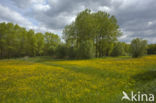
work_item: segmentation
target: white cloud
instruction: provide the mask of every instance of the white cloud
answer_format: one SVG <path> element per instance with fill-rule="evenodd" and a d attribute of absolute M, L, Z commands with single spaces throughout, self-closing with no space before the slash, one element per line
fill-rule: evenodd
<path fill-rule="evenodd" d="M 46 11 L 50 9 L 50 6 L 49 5 L 39 4 L 34 4 L 33 6 L 35 10 L 44 11 Z"/>
<path fill-rule="evenodd" d="M 109 7 L 105 6 L 101 6 L 97 9 L 99 10 L 107 12 L 110 12 L 111 10 Z"/>
<path fill-rule="evenodd" d="M 31 0 L 31 4 L 34 10 L 41 11 L 46 11 L 50 9 L 50 5 L 48 4 L 47 4 L 46 0 Z"/>
<path fill-rule="evenodd" d="M 31 3 L 44 3 L 46 1 L 44 0 L 30 0 Z"/>
<path fill-rule="evenodd" d="M 0 16 L 0 20 L 11 22 L 19 24 L 23 26 L 33 25 L 32 24 L 29 20 L 28 20 L 22 16 L 22 15 L 17 12 L 12 10 L 7 7 L 0 5 L 0 9 L 1 15 Z"/>
<path fill-rule="evenodd" d="M 151 25 L 154 23 L 150 21 L 147 23 L 149 27 Z"/>

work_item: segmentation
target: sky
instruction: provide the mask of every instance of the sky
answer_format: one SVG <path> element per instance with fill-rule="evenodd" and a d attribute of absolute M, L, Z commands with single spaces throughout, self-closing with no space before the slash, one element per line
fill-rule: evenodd
<path fill-rule="evenodd" d="M 123 34 L 119 39 L 120 41 L 124 41 L 125 42 L 130 43 L 131 40 L 135 38 L 140 38 L 148 40 L 148 43 L 156 43 L 156 0 L 0 0 L 0 22 L 11 22 L 15 24 L 19 24 L 19 25 L 28 29 L 32 29 L 36 31 L 37 32 L 52 32 L 57 34 L 60 36 L 62 35 L 62 31 L 64 27 L 64 26 L 69 24 L 73 21 L 75 20 L 77 14 L 87 8 L 91 10 L 92 12 L 96 12 L 100 10 L 106 12 L 107 12 L 116 17 L 121 30 Z"/>

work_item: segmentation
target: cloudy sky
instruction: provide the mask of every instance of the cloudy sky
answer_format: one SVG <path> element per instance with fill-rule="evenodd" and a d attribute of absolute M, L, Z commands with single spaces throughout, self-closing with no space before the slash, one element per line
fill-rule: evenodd
<path fill-rule="evenodd" d="M 118 23 L 123 34 L 119 39 L 119 40 L 127 42 L 129 42 L 134 38 L 139 37 L 148 40 L 149 43 L 156 43 L 156 0 L 0 0 L 0 22 L 12 22 L 16 24 L 16 23 L 28 29 L 33 29 L 37 32 L 43 32 L 43 33 L 47 31 L 56 33 L 60 35 L 61 36 L 64 26 L 71 23 L 79 12 L 87 8 L 91 9 L 94 12 L 101 10 L 110 13 L 111 15 L 115 15 L 118 21 Z"/>

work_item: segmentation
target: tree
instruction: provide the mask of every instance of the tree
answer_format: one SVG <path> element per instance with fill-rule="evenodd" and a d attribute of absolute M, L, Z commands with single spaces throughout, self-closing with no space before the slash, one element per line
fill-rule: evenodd
<path fill-rule="evenodd" d="M 131 42 L 131 45 L 130 45 L 132 57 L 137 58 L 137 57 L 141 57 L 141 56 L 145 55 L 145 54 L 147 51 L 147 41 L 145 40 L 141 40 L 143 39 L 135 38 L 137 39 L 133 39 Z"/>
<path fill-rule="evenodd" d="M 109 56 L 111 53 L 113 45 L 113 43 L 117 41 L 117 37 L 121 35 L 121 33 L 119 29 L 119 26 L 118 26 L 116 18 L 114 16 L 110 16 L 108 13 L 100 11 L 96 12 L 98 13 L 93 13 L 93 17 L 95 18 L 95 36 L 94 41 L 95 39 L 96 53 L 96 57 L 98 57 Z"/>
<path fill-rule="evenodd" d="M 113 44 L 116 40 L 117 42 L 117 37 L 121 35 L 117 21 L 114 16 L 110 16 L 109 14 L 105 12 L 99 11 L 95 13 L 91 13 L 91 11 L 87 9 L 78 14 L 74 22 L 71 23 L 73 24 L 68 25 L 64 28 L 63 35 L 65 41 L 68 46 L 71 47 L 75 48 L 79 51 L 82 51 L 78 49 L 82 49 L 82 44 L 86 46 L 94 44 L 92 49 L 95 48 L 95 50 L 90 50 L 92 51 L 92 55 L 96 54 L 96 58 L 97 57 L 109 56 L 111 53 L 113 48 Z M 84 52 L 80 52 L 83 54 L 79 54 L 79 56 L 88 54 L 88 58 L 90 55 L 87 50 L 84 50 Z M 90 44 L 85 44 L 85 43 L 89 43 Z M 90 43 L 91 42 L 93 43 Z"/>
<path fill-rule="evenodd" d="M 6 39 L 6 34 L 5 36 L 6 31 L 7 27 L 6 29 L 6 24 L 4 23 L 0 23 L 0 58 L 1 58 L 5 57 L 6 47 L 7 42 Z"/>
<path fill-rule="evenodd" d="M 62 44 L 58 46 L 56 50 L 56 57 L 58 58 L 67 59 L 68 57 L 67 52 L 67 48 L 65 44 Z"/>
<path fill-rule="evenodd" d="M 45 35 L 44 39 L 45 37 L 45 46 L 44 51 L 45 49 L 45 55 L 51 55 L 51 56 L 55 55 L 57 47 L 58 47 L 61 41 L 58 35 L 57 35 L 53 33 L 46 32 Z"/>
<path fill-rule="evenodd" d="M 111 55 L 114 56 L 121 56 L 125 54 L 124 47 L 124 46 L 121 42 L 117 42 L 116 44 L 115 42 Z"/>
<path fill-rule="evenodd" d="M 130 44 L 128 44 L 124 42 L 121 43 L 124 50 L 124 54 L 122 55 L 126 55 L 124 56 L 129 55 L 130 55 Z"/>
<path fill-rule="evenodd" d="M 19 26 L 19 25 L 11 23 L 0 23 L 0 58 L 7 58 L 16 57 L 31 56 L 35 56 L 39 55 L 39 56 L 44 54 L 47 55 L 54 55 L 54 53 L 56 50 L 56 49 L 60 43 L 61 42 L 59 36 L 55 34 L 51 33 L 46 33 L 45 35 L 41 33 L 35 33 L 34 30 L 28 30 L 28 31 L 24 28 Z"/>
<path fill-rule="evenodd" d="M 156 44 L 149 44 L 147 50 L 147 54 L 156 54 Z"/>
<path fill-rule="evenodd" d="M 37 43 L 36 40 L 37 42 L 34 31 L 33 30 L 29 30 L 27 33 L 26 38 L 27 44 L 26 45 L 27 51 L 26 49 L 27 53 L 27 56 L 36 56 L 37 47 Z"/>
<path fill-rule="evenodd" d="M 45 43 L 44 39 L 44 35 L 41 33 L 37 33 L 36 36 L 37 48 L 36 47 L 37 52 L 36 50 L 37 54 L 37 55 L 41 56 L 42 54 L 43 56 Z"/>
<path fill-rule="evenodd" d="M 93 42 L 90 40 L 85 40 L 87 41 L 83 41 L 81 42 L 79 47 L 77 51 L 76 50 L 77 54 L 77 58 L 82 59 L 86 59 L 93 58 L 95 55 L 95 50 Z"/>

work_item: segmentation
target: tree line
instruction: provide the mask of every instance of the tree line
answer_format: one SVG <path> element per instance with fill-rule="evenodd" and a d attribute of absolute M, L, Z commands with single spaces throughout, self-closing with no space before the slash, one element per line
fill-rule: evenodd
<path fill-rule="evenodd" d="M 53 55 L 56 50 L 56 49 L 61 42 L 60 37 L 57 35 L 53 33 L 50 33 L 46 32 L 45 34 L 41 33 L 36 33 L 32 30 L 28 30 L 28 31 L 24 28 L 23 28 L 16 24 L 17 25 L 15 25 L 11 23 L 0 23 L 0 58 L 8 58 L 15 57 L 32 56 Z"/>
<path fill-rule="evenodd" d="M 139 57 L 147 53 L 152 53 L 154 54 L 155 49 L 154 46 L 150 46 L 148 47 L 147 42 L 148 41 L 137 38 L 133 40 L 132 40 L 131 44 L 127 44 L 123 42 L 119 42 L 117 38 L 122 35 L 122 34 L 117 23 L 117 19 L 109 14 L 105 12 L 101 11 L 96 12 L 92 12 L 88 9 L 86 9 L 78 14 L 74 22 L 66 26 L 65 27 L 63 31 L 63 37 L 65 41 L 66 45 L 66 48 L 70 49 L 70 54 L 66 54 L 72 58 L 90 58 L 95 57 L 114 56 L 121 56 L 130 55 L 133 57 Z M 148 48 L 148 52 L 147 51 Z"/>
<path fill-rule="evenodd" d="M 156 44 L 153 44 L 147 45 L 147 41 L 137 38 L 133 40 L 132 40 L 131 44 L 129 44 L 122 42 L 118 41 L 118 37 L 122 35 L 121 30 L 120 32 L 119 26 L 115 17 L 105 12 L 100 11 L 92 13 L 89 9 L 86 9 L 78 14 L 75 20 L 70 24 L 65 26 L 63 33 L 62 39 L 56 34 L 48 32 L 44 33 L 39 33 L 41 32 L 36 33 L 32 30 L 26 30 L 25 28 L 21 27 L 17 24 L 15 25 L 12 23 L 0 23 L 0 58 L 25 57 L 23 56 L 52 56 L 56 58 L 77 59 L 91 58 L 96 57 L 113 56 L 117 56 L 132 55 L 132 57 L 139 57 L 147 53 L 150 54 L 156 54 Z"/>

